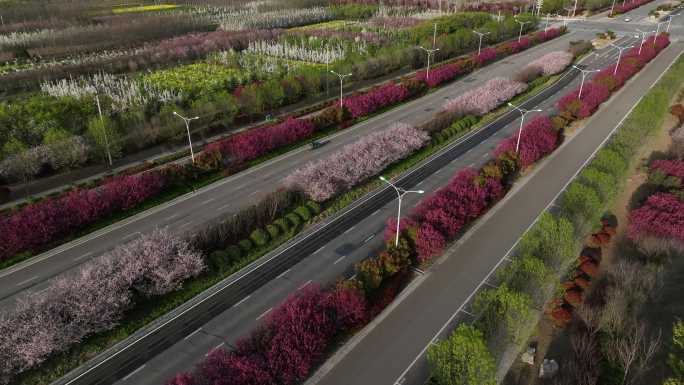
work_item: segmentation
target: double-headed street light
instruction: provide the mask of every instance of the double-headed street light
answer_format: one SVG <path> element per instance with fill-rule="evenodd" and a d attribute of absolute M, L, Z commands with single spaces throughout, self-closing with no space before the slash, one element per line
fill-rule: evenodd
<path fill-rule="evenodd" d="M 483 37 L 491 33 L 492 32 L 486 32 L 484 33 L 473 30 L 473 32 L 479 36 L 478 55 L 479 57 L 481 50 L 481 45 Z"/>
<path fill-rule="evenodd" d="M 594 72 L 599 72 L 599 70 L 586 70 L 579 67 L 575 65 L 572 67 L 582 72 L 582 78 L 578 96 L 578 99 L 582 99 L 581 98 L 583 87 L 583 82 L 584 84 L 586 74 Z"/>
<path fill-rule="evenodd" d="M 199 119 L 198 115 L 192 118 L 186 118 L 175 111 L 172 113 L 182 119 L 185 123 L 186 127 L 190 150 L 191 154 L 191 158 L 193 163 L 195 162 L 194 153 L 191 140 L 191 136 L 189 128 L 189 122 L 195 120 Z"/>
<path fill-rule="evenodd" d="M 633 47 L 634 46 L 621 47 L 616 45 L 612 43 L 609 44 L 619 50 L 619 53 L 616 65 L 614 71 L 614 75 L 616 74 L 620 63 L 621 57 L 623 50 L 625 50 Z"/>
<path fill-rule="evenodd" d="M 340 96 L 339 100 L 340 104 L 340 109 L 344 108 L 343 107 L 343 79 L 352 75 L 352 73 L 344 74 L 340 74 L 332 70 L 330 72 L 338 76 L 340 81 Z"/>
<path fill-rule="evenodd" d="M 531 22 L 526 22 L 520 21 L 516 19 L 515 21 L 520 24 L 520 27 L 518 41 L 519 43 L 521 39 L 522 32 L 524 25 L 529 23 Z"/>
<path fill-rule="evenodd" d="M 667 23 L 666 32 L 669 33 L 670 26 L 672 19 L 675 16 L 679 16 L 677 15 L 667 15 L 669 16 L 668 19 Z"/>
<path fill-rule="evenodd" d="M 425 192 L 422 190 L 406 190 L 402 188 L 398 187 L 388 180 L 383 176 L 378 177 L 384 182 L 391 186 L 396 191 L 398 198 L 398 208 L 396 229 L 395 242 L 395 247 L 398 247 L 400 227 L 401 209 L 401 205 L 404 194 L 411 193 L 423 194 Z"/>
<path fill-rule="evenodd" d="M 527 110 L 517 106 L 509 102 L 508 105 L 519 111 L 521 114 L 521 121 L 516 144 L 516 148 L 515 152 L 517 155 L 519 151 L 519 147 L 521 139 L 522 130 L 526 114 L 530 113 L 531 112 L 539 112 L 543 111 L 541 109 Z"/>
<path fill-rule="evenodd" d="M 440 50 L 439 48 L 429 49 L 424 48 L 424 47 L 421 46 L 417 48 L 424 50 L 427 54 L 427 65 L 426 76 L 426 80 L 429 79 L 430 61 L 430 57 L 435 53 Z"/>
<path fill-rule="evenodd" d="M 635 30 L 642 34 L 641 38 L 642 38 L 639 46 L 638 55 L 640 55 L 642 50 L 643 44 L 645 43 L 648 32 L 649 33 L 656 32 L 654 31 L 642 31 L 638 29 Z M 638 37 L 638 34 L 637 36 L 634 37 Z"/>

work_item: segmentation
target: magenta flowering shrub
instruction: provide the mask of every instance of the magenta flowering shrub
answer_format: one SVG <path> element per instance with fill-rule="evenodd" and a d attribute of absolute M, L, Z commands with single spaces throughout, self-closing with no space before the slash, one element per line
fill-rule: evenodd
<path fill-rule="evenodd" d="M 545 31 L 539 31 L 534 33 L 534 39 L 541 42 L 547 41 L 555 38 L 559 36 L 560 36 L 560 29 L 556 28 L 549 28 Z"/>
<path fill-rule="evenodd" d="M 475 52 L 472 56 L 472 60 L 476 65 L 481 66 L 487 64 L 496 59 L 497 53 L 494 48 L 483 48 L 478 56 Z"/>
<path fill-rule="evenodd" d="M 630 239 L 637 242 L 652 237 L 667 240 L 673 240 L 677 242 L 684 242 L 684 202 L 675 195 L 667 193 L 656 193 L 648 198 L 643 206 L 631 212 L 629 218 L 628 235 Z"/>
<path fill-rule="evenodd" d="M 468 168 L 461 171 L 444 187 L 422 201 L 411 214 L 410 221 L 405 224 L 409 226 L 417 227 L 416 242 L 416 250 L 419 262 L 425 261 L 441 253 L 447 241 L 453 240 L 463 227 L 484 213 L 484 211 L 503 196 L 504 188 L 500 180 L 492 178 L 481 178 L 475 170 Z M 395 233 L 393 225 L 391 229 L 386 229 L 386 235 Z"/>
<path fill-rule="evenodd" d="M 602 84 L 592 82 L 584 85 L 582 92 L 582 98 L 578 100 L 579 88 L 560 98 L 557 104 L 559 110 L 570 114 L 576 118 L 581 119 L 588 117 L 594 113 L 600 104 L 607 100 L 610 96 L 610 92 L 607 87 Z"/>
<path fill-rule="evenodd" d="M 190 248 L 187 242 L 162 230 L 157 230 L 150 234 L 128 243 L 80 267 L 75 274 L 67 273 L 51 281 L 47 290 L 32 294 L 18 303 L 17 307 L 0 315 L 0 343 L 3 348 L 0 352 L 0 382 L 5 383 L 13 376 L 39 364 L 52 355 L 64 351 L 88 335 L 110 329 L 116 325 L 125 311 L 131 307 L 136 294 L 147 298 L 168 293 L 179 288 L 185 279 L 199 275 L 205 268 L 203 256 Z"/>
<path fill-rule="evenodd" d="M 429 136 L 426 132 L 404 124 L 398 124 L 388 129 L 369 135 L 354 143 L 348 145 L 324 159 L 309 164 L 295 171 L 285 179 L 285 186 L 303 191 L 309 198 L 319 202 L 325 201 L 339 192 L 347 190 L 364 180 L 378 173 L 390 164 L 407 156 L 423 146 L 429 140 Z"/>
<path fill-rule="evenodd" d="M 522 133 L 520 139 L 519 154 L 518 158 L 520 166 L 524 168 L 528 167 L 553 151 L 558 146 L 558 134 L 554 129 L 551 119 L 547 116 L 540 116 L 535 118 L 523 126 Z M 496 148 L 494 152 L 495 157 L 498 158 L 504 153 L 508 152 L 514 154 L 517 141 L 517 134 L 502 141 Z"/>
<path fill-rule="evenodd" d="M 547 76 L 556 74 L 562 72 L 573 60 L 573 54 L 567 51 L 555 51 L 544 55 L 528 64 L 525 68 L 533 67 L 538 68 L 543 75 Z"/>
<path fill-rule="evenodd" d="M 51 198 L 25 206 L 5 216 L 0 217 L 0 261 L 26 251 L 36 251 L 113 213 L 127 210 L 157 194 L 166 186 L 166 179 L 156 170 L 135 175 L 115 177 L 92 189 L 77 189 L 56 198 Z"/>
<path fill-rule="evenodd" d="M 655 160 L 650 163 L 650 168 L 651 172 L 656 171 L 660 171 L 666 175 L 681 178 L 679 179 L 684 180 L 684 160 Z"/>
<path fill-rule="evenodd" d="M 255 159 L 279 147 L 291 144 L 310 137 L 314 133 L 315 128 L 312 122 L 307 119 L 299 119 L 289 118 L 285 121 L 275 125 L 255 128 L 242 133 L 235 134 L 225 139 L 207 145 L 205 152 L 218 151 L 224 156 L 236 163 L 240 163 Z"/>
<path fill-rule="evenodd" d="M 340 287 L 326 291 L 313 284 L 304 289 L 293 294 L 271 312 L 267 320 L 245 339 L 237 343 L 237 350 L 229 352 L 223 349 L 215 349 L 201 362 L 197 366 L 193 374 L 185 373 L 176 376 L 166 384 L 180 385 L 205 384 L 270 385 L 274 384 L 293 385 L 302 382 L 324 357 L 325 352 L 338 334 L 356 328 L 366 322 L 368 313 L 365 297 L 359 290 Z"/>
<path fill-rule="evenodd" d="M 621 4 L 616 4 L 614 10 L 613 14 L 622 14 L 639 7 L 643 5 L 652 1 L 654 0 L 635 0 L 630 2 L 625 2 Z"/>
<path fill-rule="evenodd" d="M 400 102 L 408 98 L 410 94 L 407 88 L 401 84 L 389 83 L 375 88 L 365 93 L 348 97 L 343 100 L 343 105 L 351 114 L 353 118 L 365 116 L 380 109 Z"/>
<path fill-rule="evenodd" d="M 426 71 L 420 71 L 416 73 L 416 79 L 424 82 L 430 87 L 435 87 L 445 82 L 455 79 L 459 75 L 464 72 L 461 67 L 458 63 L 449 63 L 436 68 L 430 70 L 429 78 L 426 77 Z"/>
<path fill-rule="evenodd" d="M 481 116 L 493 110 L 527 89 L 527 84 L 502 77 L 489 80 L 483 85 L 477 88 L 467 91 L 460 95 L 447 101 L 444 105 L 444 109 L 458 116 L 464 116 L 469 114 Z"/>

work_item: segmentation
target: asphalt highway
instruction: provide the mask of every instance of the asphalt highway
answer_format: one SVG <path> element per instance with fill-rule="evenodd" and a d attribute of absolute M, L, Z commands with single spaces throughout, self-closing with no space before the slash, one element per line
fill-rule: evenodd
<path fill-rule="evenodd" d="M 568 34 L 552 41 L 488 66 L 450 85 L 328 137 L 330 143 L 313 151 L 306 147 L 301 148 L 206 187 L 194 193 L 183 196 L 44 253 L 12 267 L 0 271 L 0 309 L 5 309 L 14 305 L 18 297 L 30 292 L 37 292 L 46 288 L 49 279 L 61 273 L 67 273 L 87 261 L 96 257 L 122 243 L 158 227 L 167 227 L 177 233 L 189 232 L 207 222 L 236 211 L 257 200 L 265 194 L 272 191 L 289 172 L 311 161 L 324 157 L 367 134 L 386 128 L 397 122 L 418 123 L 426 120 L 439 109 L 447 97 L 477 86 L 496 76 L 507 76 L 528 62 L 554 50 L 566 49 L 570 40 L 591 37 L 589 32 Z"/>
<path fill-rule="evenodd" d="M 225 304 L 228 309 L 217 314 L 204 323 L 188 321 L 194 327 L 188 327 L 181 323 L 178 329 L 168 334 L 183 335 L 178 341 L 151 358 L 128 361 L 125 368 L 117 365 L 118 374 L 111 368 L 110 378 L 121 376 L 117 384 L 162 384 L 177 372 L 190 369 L 210 351 L 217 348 L 230 348 L 235 341 L 249 332 L 279 303 L 290 294 L 308 285 L 314 284 L 325 285 L 333 282 L 342 276 L 349 276 L 353 264 L 378 251 L 383 247 L 382 233 L 387 219 L 396 215 L 396 203 L 390 190 L 384 190 L 377 195 L 383 200 L 371 198 L 367 207 L 363 206 L 353 220 L 335 227 L 333 234 L 314 244 L 298 247 L 298 253 L 303 259 L 292 266 L 285 266 L 273 273 L 276 277 L 242 298 L 230 298 Z M 398 182 L 405 188 L 413 187 L 425 190 L 428 194 L 442 186 L 460 169 L 479 166 L 488 160 L 495 145 L 504 138 L 514 134 L 519 126 L 518 114 L 511 114 L 502 124 L 494 123 L 471 138 L 467 138 L 427 163 L 431 165 Z M 573 75 L 568 77 L 569 82 L 560 91 L 550 95 L 543 95 L 524 107 L 551 110 L 559 97 L 578 86 L 579 78 Z M 589 68 L 602 68 L 614 60 L 612 52 L 607 49 L 599 52 L 602 56 L 585 61 Z M 416 205 L 422 197 L 409 194 L 404 199 L 403 209 L 407 210 Z M 195 311 L 195 320 L 200 320 L 203 312 Z M 80 379 L 72 384 L 87 384 Z M 627 44 L 631 41 L 627 38 L 620 42 Z"/>
<path fill-rule="evenodd" d="M 468 304 L 478 289 L 489 284 L 488 280 L 496 269 L 507 261 L 507 257 L 520 237 L 544 210 L 550 207 L 561 192 L 651 86 L 684 49 L 684 44 L 678 41 L 662 53 L 594 115 L 582 129 L 511 193 L 464 239 L 448 251 L 448 255 L 427 271 L 425 277 L 388 315 L 342 358 L 316 381 L 306 384 L 331 385 L 366 384 L 383 385 L 423 385 L 429 373 L 425 357 L 425 350 L 435 339 L 445 337 L 457 322 L 472 318 Z"/>

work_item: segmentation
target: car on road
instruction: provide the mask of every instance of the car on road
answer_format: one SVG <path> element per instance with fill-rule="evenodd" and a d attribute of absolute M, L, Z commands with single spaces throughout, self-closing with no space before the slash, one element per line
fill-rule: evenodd
<path fill-rule="evenodd" d="M 311 149 L 313 150 L 321 147 L 329 143 L 331 141 L 329 140 L 315 140 L 311 142 Z"/>
<path fill-rule="evenodd" d="M 626 22 L 630 22 L 631 20 L 631 18 L 629 17 L 627 17 L 623 20 Z"/>

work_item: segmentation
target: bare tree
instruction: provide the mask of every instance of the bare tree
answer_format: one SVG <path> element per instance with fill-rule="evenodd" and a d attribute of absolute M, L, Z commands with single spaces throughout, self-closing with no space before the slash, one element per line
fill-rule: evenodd
<path fill-rule="evenodd" d="M 651 360 L 659 348 L 661 341 L 661 335 L 660 331 L 657 336 L 652 337 L 647 334 L 645 325 L 641 322 L 634 322 L 628 330 L 619 337 L 612 340 L 609 344 L 608 354 L 611 359 L 621 365 L 623 372 L 622 384 L 627 385 L 633 384 L 649 369 Z"/>

